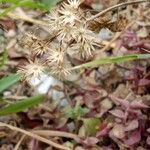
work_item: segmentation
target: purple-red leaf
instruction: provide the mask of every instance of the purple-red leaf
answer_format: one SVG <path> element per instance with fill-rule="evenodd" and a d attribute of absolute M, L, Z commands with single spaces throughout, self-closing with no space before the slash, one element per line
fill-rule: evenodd
<path fill-rule="evenodd" d="M 125 115 L 123 111 L 119 109 L 115 109 L 110 111 L 109 112 L 116 117 L 123 119 L 125 118 Z"/>
<path fill-rule="evenodd" d="M 117 138 L 122 139 L 126 136 L 125 135 L 124 126 L 121 124 L 116 124 L 111 131 L 112 135 Z"/>
<path fill-rule="evenodd" d="M 150 144 L 150 136 L 148 136 L 146 142 L 149 146 Z"/>
<path fill-rule="evenodd" d="M 131 135 L 130 135 L 128 139 L 124 140 L 124 142 L 125 144 L 130 146 L 140 142 L 141 138 L 141 131 L 139 130 L 134 131 Z"/>
<path fill-rule="evenodd" d="M 130 122 L 129 123 L 125 128 L 125 131 L 131 131 L 137 129 L 139 127 L 139 123 L 138 120 L 133 120 Z"/>
<path fill-rule="evenodd" d="M 102 131 L 97 132 L 96 137 L 102 137 L 108 135 L 109 132 L 111 127 L 107 125 L 106 127 L 101 130 Z"/>
<path fill-rule="evenodd" d="M 150 80 L 146 79 L 142 79 L 140 80 L 139 81 L 138 86 L 145 86 L 150 85 Z"/>
<path fill-rule="evenodd" d="M 150 108 L 148 106 L 141 102 L 137 101 L 132 101 L 130 105 L 130 108 L 135 109 L 139 109 Z"/>
<path fill-rule="evenodd" d="M 83 145 L 84 144 L 87 146 L 92 146 L 99 142 L 98 138 L 94 137 L 88 137 L 83 141 Z"/>
<path fill-rule="evenodd" d="M 120 105 L 119 104 L 124 107 L 127 108 L 129 107 L 129 102 L 128 101 L 114 96 L 115 95 L 111 95 L 109 96 L 116 104 Z"/>

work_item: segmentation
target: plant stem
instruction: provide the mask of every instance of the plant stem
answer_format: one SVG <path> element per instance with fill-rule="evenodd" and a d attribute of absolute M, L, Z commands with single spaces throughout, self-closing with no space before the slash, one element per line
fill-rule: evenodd
<path fill-rule="evenodd" d="M 61 131 L 46 130 L 31 130 L 31 132 L 42 136 L 52 136 L 56 137 L 54 136 L 59 137 L 64 137 L 73 139 L 77 141 L 79 141 L 80 140 L 78 136 L 75 134 L 70 133 Z"/>
<path fill-rule="evenodd" d="M 115 5 L 106 9 L 105 9 L 97 14 L 87 19 L 87 21 L 90 21 L 95 19 L 103 15 L 108 12 L 118 8 L 119 7 L 130 5 L 141 3 L 148 2 L 150 2 L 150 0 L 137 0 L 139 1 L 126 2 Z"/>
<path fill-rule="evenodd" d="M 86 63 L 76 66 L 72 68 L 71 69 L 71 70 L 75 70 L 83 68 L 96 67 L 99 65 L 108 64 L 123 62 L 125 62 L 133 60 L 142 59 L 146 59 L 150 58 L 150 54 L 133 54 L 133 55 L 117 56 L 112 57 L 104 58 L 97 60 L 96 60 Z"/>
<path fill-rule="evenodd" d="M 57 149 L 68 150 L 72 150 L 70 148 L 59 144 L 54 142 L 50 140 L 45 138 L 33 133 L 22 129 L 8 124 L 0 122 L 0 126 L 2 127 L 6 127 L 14 131 L 16 131 L 22 133 L 31 137 L 35 139 L 45 143 L 56 148 Z"/>
<path fill-rule="evenodd" d="M 35 24 L 43 26 L 45 26 L 49 27 L 49 24 L 43 21 L 41 21 L 34 19 L 31 18 L 26 16 L 19 16 L 12 13 L 8 13 L 8 16 L 12 18 L 17 20 L 21 20 Z"/>

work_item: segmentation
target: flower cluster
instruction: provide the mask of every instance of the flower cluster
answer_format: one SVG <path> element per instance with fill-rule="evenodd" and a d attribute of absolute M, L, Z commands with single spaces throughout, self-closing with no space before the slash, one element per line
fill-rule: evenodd
<path fill-rule="evenodd" d="M 19 68 L 18 73 L 22 74 L 25 79 L 30 82 L 31 80 L 35 80 L 37 78 L 42 78 L 40 77 L 44 74 L 45 70 L 45 68 L 37 59 L 33 61 L 31 60 L 30 60 L 23 65 Z"/>
<path fill-rule="evenodd" d="M 42 73 L 44 71 L 43 67 L 46 65 L 45 70 L 56 77 L 61 78 L 65 78 L 70 74 L 71 66 L 72 68 L 71 61 L 67 58 L 71 58 L 75 56 L 78 56 L 77 60 L 78 59 L 83 60 L 87 60 L 93 56 L 94 52 L 100 45 L 100 41 L 96 33 L 93 32 L 89 27 L 86 19 L 87 15 L 91 16 L 91 14 L 86 12 L 82 9 L 80 7 L 81 1 L 79 0 L 68 0 L 67 3 L 63 3 L 52 10 L 50 14 L 45 18 L 49 27 L 49 29 L 50 35 L 55 34 L 54 38 L 44 40 L 32 34 L 28 33 L 26 35 L 26 40 L 24 45 L 31 51 L 31 57 L 42 60 L 43 63 L 44 61 L 44 66 L 40 67 L 40 64 L 39 66 L 37 75 L 39 74 L 39 70 L 40 68 Z M 36 73 L 32 73 L 35 71 L 32 66 L 34 62 L 29 61 L 29 64 L 21 69 L 21 72 L 25 78 L 27 78 L 33 74 L 35 78 Z M 70 54 L 70 51 L 73 52 L 72 54 L 77 54 L 73 56 Z M 29 70 L 27 69 L 30 68 Z M 28 72 L 31 71 L 30 73 Z"/>

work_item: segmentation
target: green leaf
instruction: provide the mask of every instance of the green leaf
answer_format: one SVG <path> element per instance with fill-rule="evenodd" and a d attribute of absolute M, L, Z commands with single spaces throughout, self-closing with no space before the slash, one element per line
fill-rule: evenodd
<path fill-rule="evenodd" d="M 38 104 L 43 101 L 43 100 L 45 96 L 43 95 L 37 95 L 39 96 L 34 96 L 20 101 L 16 102 L 13 104 L 11 104 L 6 107 L 0 109 L 0 115 L 8 115 L 13 113 L 17 113 L 22 111 L 28 108 L 33 107 L 33 106 Z"/>
<path fill-rule="evenodd" d="M 150 54 L 135 54 L 131 55 L 119 56 L 104 58 L 97 60 L 96 60 L 86 63 L 73 67 L 72 70 L 83 68 L 96 67 L 100 65 L 107 64 L 118 63 L 123 62 L 127 62 L 133 60 L 143 59 L 147 59 L 150 58 Z"/>
<path fill-rule="evenodd" d="M 54 6 L 59 2 L 63 0 L 40 0 L 40 2 L 44 4 L 50 8 Z"/>
<path fill-rule="evenodd" d="M 0 93 L 7 89 L 8 88 L 12 85 L 17 82 L 21 79 L 21 76 L 18 74 L 13 74 L 6 77 L 2 77 L 4 78 L 0 79 Z"/>
<path fill-rule="evenodd" d="M 83 124 L 85 128 L 86 135 L 89 136 L 95 136 L 95 135 L 99 128 L 101 121 L 100 119 L 96 118 L 85 118 L 87 119 L 83 119 Z"/>
<path fill-rule="evenodd" d="M 48 7 L 45 5 L 41 3 L 33 1 L 34 0 L 2 0 L 3 4 L 5 1 L 5 3 L 12 4 L 12 6 L 9 6 L 11 7 L 4 9 L 6 10 L 2 10 L 4 11 L 0 13 L 0 17 L 7 15 L 8 13 L 14 10 L 18 7 L 26 7 L 34 9 L 48 10 Z"/>
<path fill-rule="evenodd" d="M 142 54 L 137 56 L 139 60 L 140 59 L 146 59 L 150 58 L 150 54 Z"/>
<path fill-rule="evenodd" d="M 18 6 L 19 5 L 15 5 L 13 6 L 12 6 L 8 8 L 7 8 L 2 12 L 0 13 L 0 17 L 2 17 L 6 15 L 11 11 L 15 10 Z"/>
<path fill-rule="evenodd" d="M 75 119 L 80 119 L 83 115 L 89 111 L 87 108 L 84 108 L 80 106 L 76 106 L 73 108 L 69 106 L 69 108 L 68 106 L 65 110 L 65 113 L 68 118 Z"/>
<path fill-rule="evenodd" d="M 1 2 L 6 3 L 16 4 L 20 2 L 18 1 L 22 1 L 20 0 L 0 0 Z"/>
<path fill-rule="evenodd" d="M 17 4 L 22 7 L 26 7 L 34 9 L 38 9 L 47 10 L 47 6 L 41 3 L 33 1 L 34 0 L 25 0 L 21 1 Z"/>
<path fill-rule="evenodd" d="M 3 3 L 7 3 L 12 4 L 19 6 L 23 6 L 33 8 L 38 8 L 43 9 L 47 7 L 43 4 L 38 2 L 36 2 L 33 0 L 2 0 Z"/>
<path fill-rule="evenodd" d="M 1 58 L 0 59 L 0 68 L 4 66 L 6 64 L 8 55 L 7 52 L 7 50 L 5 48 Z"/>

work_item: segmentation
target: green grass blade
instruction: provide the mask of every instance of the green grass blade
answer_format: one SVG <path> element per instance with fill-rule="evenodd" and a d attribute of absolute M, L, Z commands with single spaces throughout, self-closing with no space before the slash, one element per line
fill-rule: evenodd
<path fill-rule="evenodd" d="M 7 89 L 8 88 L 12 85 L 17 82 L 21 79 L 21 76 L 18 74 L 14 74 L 10 75 L 1 79 L 0 80 L 0 93 Z"/>
<path fill-rule="evenodd" d="M 0 68 L 4 66 L 6 64 L 8 55 L 7 52 L 7 50 L 5 48 L 1 59 L 0 60 Z"/>
<path fill-rule="evenodd" d="M 15 5 L 13 6 L 12 6 L 8 8 L 7 8 L 2 12 L 0 13 L 0 17 L 2 17 L 6 15 L 11 11 L 15 10 L 18 6 L 19 5 Z"/>
<path fill-rule="evenodd" d="M 133 60 L 142 59 L 146 59 L 150 58 L 150 54 L 134 54 L 132 55 L 118 56 L 105 58 L 97 60 L 96 60 L 86 63 L 73 67 L 72 70 L 74 70 L 82 68 L 96 67 L 100 65 L 109 64 L 116 63 L 125 62 Z"/>
<path fill-rule="evenodd" d="M 40 0 L 40 2 L 47 6 L 49 8 L 53 7 L 54 6 L 59 2 L 63 0 Z"/>
<path fill-rule="evenodd" d="M 2 2 L 8 3 L 13 5 L 11 6 L 10 7 L 5 9 L 6 10 L 2 10 L 4 11 L 0 13 L 0 17 L 2 17 L 6 15 L 10 12 L 14 10 L 18 7 L 26 7 L 34 9 L 48 10 L 48 7 L 44 4 L 37 2 L 36 2 L 32 0 L 2 0 Z"/>
<path fill-rule="evenodd" d="M 33 1 L 34 0 L 25 0 L 21 1 L 17 4 L 22 7 L 26 7 L 34 9 L 37 9 L 48 10 L 47 6 L 41 3 Z"/>
<path fill-rule="evenodd" d="M 26 109 L 34 106 L 38 104 L 44 100 L 45 96 L 43 95 L 36 95 L 38 96 L 34 96 L 20 101 L 13 103 L 15 104 L 10 104 L 6 107 L 0 109 L 0 116 L 4 115 L 8 115 L 13 113 L 17 113 L 22 111 Z"/>
<path fill-rule="evenodd" d="M 0 0 L 0 2 L 7 3 L 15 4 L 20 3 L 18 2 L 22 0 Z"/>
<path fill-rule="evenodd" d="M 137 56 L 139 60 L 140 59 L 146 59 L 150 58 L 150 54 L 142 54 Z"/>

